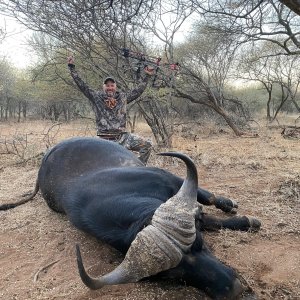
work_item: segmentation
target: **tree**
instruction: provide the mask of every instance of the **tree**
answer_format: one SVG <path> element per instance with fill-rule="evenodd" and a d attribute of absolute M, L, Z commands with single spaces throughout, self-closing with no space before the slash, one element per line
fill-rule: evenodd
<path fill-rule="evenodd" d="M 246 55 L 247 56 L 240 65 L 239 77 L 249 81 L 256 81 L 260 83 L 267 92 L 268 96 L 266 107 L 267 109 L 267 119 L 271 122 L 275 120 L 278 114 L 288 102 L 294 105 L 297 111 L 300 112 L 298 102 L 298 90 L 300 82 L 300 73 L 298 67 L 300 61 L 298 56 L 280 56 L 264 55 L 264 53 L 276 53 L 277 50 L 275 46 L 270 45 L 266 43 L 261 47 L 252 48 Z"/>
<path fill-rule="evenodd" d="M 105 1 L 101 2 L 89 1 L 81 2 L 45 1 L 41 6 L 39 1 L 6 1 L 5 9 L 15 16 L 29 28 L 45 33 L 53 38 L 42 36 L 36 37 L 32 43 L 42 58 L 42 64 L 37 70 L 45 72 L 51 66 L 57 70 L 56 74 L 66 81 L 59 65 L 62 61 L 65 65 L 66 47 L 71 48 L 75 53 L 77 66 L 84 71 L 91 70 L 91 72 L 87 72 L 92 80 L 92 85 L 94 80 L 109 75 L 115 76 L 121 89 L 132 87 L 135 83 L 136 74 L 134 70 L 124 73 L 122 67 L 128 62 L 120 53 L 120 48 L 127 47 L 140 52 L 145 52 L 146 46 L 145 39 L 141 32 L 153 27 L 157 19 L 153 18 L 158 11 L 161 19 L 172 9 L 178 11 L 178 7 L 170 0 L 167 10 L 162 9 L 161 1 L 132 1 Z M 165 40 L 168 54 L 168 59 L 172 59 L 174 31 L 169 40 Z M 172 23 L 173 28 L 178 28 L 187 15 L 183 10 Z M 147 111 L 148 121 L 151 114 L 157 107 L 156 105 Z M 149 122 L 150 127 L 155 122 Z M 164 135 L 161 140 L 167 140 Z M 147 106 L 140 105 L 140 109 Z M 150 18 L 151 11 L 154 12 Z M 158 133 L 164 130 L 157 130 Z"/>
<path fill-rule="evenodd" d="M 13 93 L 13 97 L 15 101 L 17 107 L 16 112 L 17 110 L 17 121 L 20 122 L 22 117 L 25 119 L 27 118 L 29 103 L 32 101 L 34 93 L 34 87 L 27 73 L 23 71 L 24 72 L 18 72 L 17 75 L 14 87 Z"/>
<path fill-rule="evenodd" d="M 67 79 L 61 75 L 67 72 L 65 63 L 61 63 L 55 55 L 55 53 L 47 52 L 45 57 L 39 56 L 39 62 L 31 72 L 35 89 L 33 98 L 38 108 L 39 106 L 39 114 L 44 119 L 50 119 L 54 121 L 61 119 L 67 122 L 72 118 L 77 116 L 78 113 L 85 113 L 84 109 L 86 105 L 81 105 L 81 101 L 85 103 L 83 95 L 74 88 L 73 83 L 70 79 Z M 49 56 L 53 56 L 54 58 L 49 60 Z"/>
<path fill-rule="evenodd" d="M 226 93 L 226 84 L 228 81 L 228 77 L 235 55 L 237 49 L 237 45 L 234 38 L 226 32 L 211 32 L 209 27 L 198 24 L 188 41 L 182 44 L 178 50 L 182 59 L 182 65 L 181 69 L 180 80 L 175 88 L 178 96 L 189 100 L 193 103 L 197 103 L 208 107 L 223 117 L 226 122 L 238 136 L 244 133 L 239 127 L 235 121 L 234 110 L 230 109 L 230 105 L 242 109 L 242 104 L 237 100 Z"/>
<path fill-rule="evenodd" d="M 176 55 L 175 37 L 184 22 L 192 15 L 202 19 L 201 26 L 207 33 L 202 32 L 203 39 L 197 42 L 205 45 L 210 38 L 219 46 L 208 50 L 201 47 L 202 54 L 193 50 L 193 57 L 189 58 L 189 52 L 183 59 L 181 75 L 176 86 L 177 95 L 192 102 L 208 106 L 223 117 L 236 134 L 241 135 L 242 131 L 235 122 L 235 112 L 243 110 L 239 101 L 235 99 L 226 92 L 226 82 L 237 49 L 245 44 L 262 42 L 277 45 L 277 52 L 271 55 L 295 55 L 300 53 L 299 42 L 299 17 L 280 2 L 275 0 L 263 1 L 259 0 L 253 1 L 246 0 L 242 1 L 212 0 L 214 1 L 158 0 L 143 1 L 141 0 L 117 1 L 104 0 L 98 3 L 92 0 L 82 1 L 70 1 L 6 0 L 1 2 L 0 8 L 7 14 L 15 17 L 29 28 L 48 35 L 43 43 L 46 48 L 40 48 L 44 53 L 43 65 L 54 68 L 57 76 L 65 80 L 62 69 L 59 65 L 63 63 L 68 48 L 76 54 L 78 64 L 85 70 L 89 70 L 88 75 L 95 80 L 108 75 L 114 75 L 122 89 L 134 85 L 134 71 L 124 73 L 122 68 L 128 61 L 120 53 L 120 48 L 129 48 L 138 52 L 150 52 L 162 57 L 167 63 L 174 62 Z M 160 48 L 148 47 L 149 33 L 155 36 L 163 43 Z M 146 109 L 144 116 L 150 117 L 149 112 L 154 112 L 159 102 L 150 109 L 149 105 L 140 105 L 140 109 Z M 166 128 L 172 130 L 171 122 Z M 154 114 L 151 120 L 156 120 Z M 170 131 L 166 136 L 172 136 Z M 42 65 L 39 70 L 44 70 Z M 168 86 L 173 87 L 173 83 Z"/>
<path fill-rule="evenodd" d="M 119 48 L 131 46 L 131 37 L 139 31 L 136 27 L 141 27 L 144 21 L 155 5 L 155 0 L 146 1 L 140 0 L 116 1 L 104 0 L 99 2 L 94 0 L 80 1 L 53 1 L 47 0 L 42 2 L 38 0 L 5 0 L 0 6 L 6 13 L 16 18 L 27 27 L 35 31 L 41 32 L 53 37 L 54 44 L 50 46 L 56 47 L 58 42 L 61 49 L 65 50 L 60 54 L 66 56 L 66 50 L 69 49 L 77 54 L 90 65 L 89 68 L 103 77 L 113 75 L 119 79 L 120 84 L 127 86 L 128 82 L 124 79 L 124 75 L 121 71 L 122 61 L 120 61 Z"/>
<path fill-rule="evenodd" d="M 143 97 L 144 101 L 138 101 L 139 108 L 146 121 L 150 127 L 158 145 L 171 147 L 172 143 L 173 127 L 174 119 L 173 114 L 172 103 L 174 99 L 174 91 L 173 87 L 175 80 L 175 72 L 171 70 L 170 66 L 176 62 L 176 46 L 175 41 L 182 26 L 191 15 L 193 11 L 193 5 L 189 3 L 182 3 L 178 1 L 159 0 L 156 4 L 152 12 L 142 25 L 148 36 L 153 36 L 160 42 L 161 46 L 154 49 L 149 47 L 148 51 L 155 53 L 156 57 L 160 59 L 160 63 L 156 66 L 156 73 L 152 82 L 152 89 Z"/>
<path fill-rule="evenodd" d="M 214 0 L 212 1 L 195 1 L 198 13 L 204 16 L 208 26 L 216 31 L 222 30 L 232 34 L 239 34 L 240 38 L 239 42 L 244 43 L 261 41 L 265 41 L 278 46 L 278 51 L 276 55 L 280 54 L 291 55 L 300 55 L 300 22 L 299 24 L 300 17 L 294 13 L 281 2 L 274 0 L 263 1 L 259 0 L 253 1 L 246 0 L 242 1 L 222 1 Z M 281 1 L 287 3 L 293 1 Z"/>
<path fill-rule="evenodd" d="M 2 119 L 6 120 L 10 117 L 9 116 L 13 114 L 13 92 L 16 79 L 15 72 L 15 71 L 11 65 L 4 59 L 3 58 L 0 62 L 0 117 L 1 121 Z"/>

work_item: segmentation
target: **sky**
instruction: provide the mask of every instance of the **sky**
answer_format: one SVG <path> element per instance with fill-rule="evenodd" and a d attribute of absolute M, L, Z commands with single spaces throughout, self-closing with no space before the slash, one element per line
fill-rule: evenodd
<path fill-rule="evenodd" d="M 17 68 L 23 69 L 31 65 L 35 61 L 35 57 L 34 57 L 30 48 L 27 44 L 26 38 L 30 38 L 32 31 L 25 28 L 22 24 L 18 23 L 15 19 L 9 17 L 5 17 L 0 14 L 0 28 L 6 28 L 7 36 L 0 44 L 0 58 L 4 56 Z M 184 39 L 190 25 L 187 24 L 181 32 L 177 32 L 176 36 L 178 41 L 180 42 Z M 157 42 L 160 43 L 159 39 Z"/>
<path fill-rule="evenodd" d="M 28 45 L 26 45 L 26 38 L 30 37 L 33 31 L 30 31 L 13 19 L 8 17 L 4 17 L 0 15 L 0 28 L 6 28 L 7 36 L 0 44 L 0 57 L 5 56 L 12 64 L 18 68 L 25 68 L 29 66 L 33 62 L 34 58 L 32 51 Z"/>

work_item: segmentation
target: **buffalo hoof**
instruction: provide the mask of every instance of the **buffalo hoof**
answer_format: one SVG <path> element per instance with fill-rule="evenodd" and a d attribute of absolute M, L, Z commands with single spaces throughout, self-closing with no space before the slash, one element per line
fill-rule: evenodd
<path fill-rule="evenodd" d="M 243 293 L 236 299 L 245 300 L 258 300 L 258 298 L 253 290 L 249 285 L 245 279 L 239 274 L 238 277 L 240 281 L 243 286 L 244 290 Z"/>
<path fill-rule="evenodd" d="M 225 297 L 220 297 L 220 299 L 240 299 L 241 296 L 244 291 L 244 288 L 242 284 L 239 279 L 236 278 L 234 282 L 233 281 L 233 286 L 231 292 Z M 219 297 L 215 298 L 218 299 L 219 299 Z"/>
<path fill-rule="evenodd" d="M 241 300 L 258 300 L 257 296 L 253 293 L 243 293 L 240 297 Z"/>
<path fill-rule="evenodd" d="M 235 214 L 237 211 L 238 206 L 237 202 L 234 201 L 224 197 L 218 196 L 220 197 L 216 197 L 215 202 L 215 207 L 221 209 L 223 212 Z"/>
<path fill-rule="evenodd" d="M 252 217 L 247 217 L 249 224 L 249 229 L 250 231 L 254 231 L 255 232 L 259 230 L 261 226 L 261 222 L 257 219 Z"/>

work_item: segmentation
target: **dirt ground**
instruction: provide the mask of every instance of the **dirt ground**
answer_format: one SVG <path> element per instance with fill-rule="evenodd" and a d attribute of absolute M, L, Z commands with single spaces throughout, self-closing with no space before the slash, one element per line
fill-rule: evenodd
<path fill-rule="evenodd" d="M 300 299 L 300 140 L 283 139 L 278 129 L 267 130 L 259 127 L 257 138 L 239 138 L 228 132 L 215 133 L 203 131 L 188 139 L 184 133 L 173 137 L 173 149 L 189 154 L 196 162 L 199 173 L 199 185 L 215 193 L 238 201 L 239 205 L 238 214 L 254 216 L 262 221 L 262 228 L 258 233 L 224 231 L 204 233 L 205 239 L 217 257 L 237 270 L 254 290 L 258 299 Z M 74 248 L 75 242 L 81 245 L 84 262 L 90 274 L 101 275 L 110 271 L 122 261 L 122 255 L 107 245 L 75 229 L 68 221 L 66 217 L 50 210 L 41 196 L 37 195 L 33 201 L 11 210 L 0 213 L 1 234 L 0 255 L 0 299 L 6 300 L 47 299 L 63 299 L 78 300 L 99 299 L 103 300 L 116 299 L 166 300 L 177 299 L 208 299 L 203 293 L 194 288 L 180 285 L 176 282 L 146 280 L 139 283 L 105 287 L 98 291 L 91 291 L 82 284 L 77 271 Z M 92 125 L 79 123 L 65 125 L 34 121 L 19 124 L 13 123 L 0 123 L 0 203 L 14 202 L 24 193 L 33 190 L 40 160 L 39 153 L 59 141 L 68 137 L 94 134 Z M 176 159 L 160 158 L 152 154 L 149 164 L 167 169 L 181 176 L 185 176 L 185 168 Z M 203 207 L 206 212 L 226 218 L 225 214 L 211 207 Z M 149 130 L 141 127 L 138 132 L 150 137 Z"/>

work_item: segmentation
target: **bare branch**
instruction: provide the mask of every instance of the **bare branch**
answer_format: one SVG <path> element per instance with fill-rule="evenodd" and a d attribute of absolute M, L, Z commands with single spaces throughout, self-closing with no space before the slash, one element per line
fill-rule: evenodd
<path fill-rule="evenodd" d="M 297 14 L 300 15 L 300 1 L 298 0 L 278 0 L 281 2 Z"/>

